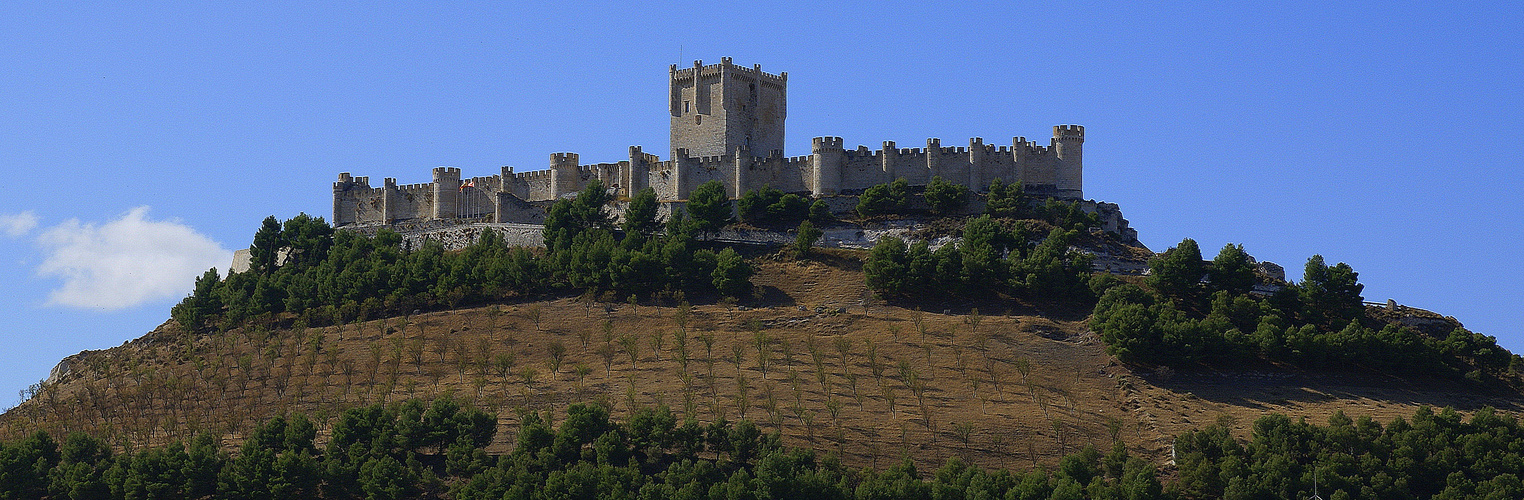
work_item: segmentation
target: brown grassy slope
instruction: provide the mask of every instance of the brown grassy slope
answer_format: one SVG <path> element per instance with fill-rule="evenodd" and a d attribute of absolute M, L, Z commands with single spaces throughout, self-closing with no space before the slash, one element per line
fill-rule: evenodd
<path fill-rule="evenodd" d="M 1262 413 L 1275 411 L 1320 422 L 1337 410 L 1387 421 L 1424 404 L 1472 409 L 1488 404 L 1510 412 L 1520 411 L 1520 396 L 1484 396 L 1446 386 L 1412 386 L 1400 380 L 1289 374 L 1199 374 L 1144 377 L 1115 362 L 1084 324 L 1083 312 L 1045 312 L 1023 304 L 998 300 L 913 310 L 873 300 L 863 285 L 857 253 L 837 251 L 806 262 L 767 257 L 755 260 L 760 300 L 750 307 L 700 304 L 681 322 L 676 307 L 580 302 L 569 299 L 489 306 L 320 328 L 274 330 L 246 328 L 212 336 L 190 337 L 167 325 L 128 345 L 82 355 L 64 381 L 0 417 L 0 438 L 12 439 L 32 429 L 92 431 L 120 443 L 159 443 L 188 436 L 192 429 L 211 430 L 233 443 L 260 420 L 295 410 L 314 415 L 324 431 L 339 410 L 364 404 L 452 393 L 500 416 L 494 451 L 508 450 L 523 409 L 563 413 L 569 404 L 590 400 L 611 406 L 617 416 L 635 407 L 663 404 L 701 421 L 747 418 L 783 433 L 786 444 L 839 452 L 847 464 L 878 467 L 908 454 L 922 466 L 936 466 L 954 454 L 989 468 L 1041 464 L 1085 444 L 1108 446 L 1114 438 L 1161 462 L 1168 460 L 1172 435 L 1217 421 L 1232 422 L 1241 436 Z M 685 370 L 675 333 L 686 329 L 688 358 Z M 552 367 L 556 344 L 565 349 L 558 370 Z"/>

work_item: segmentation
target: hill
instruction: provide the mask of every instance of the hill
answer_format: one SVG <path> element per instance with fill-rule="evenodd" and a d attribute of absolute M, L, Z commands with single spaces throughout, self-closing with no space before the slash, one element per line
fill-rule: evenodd
<path fill-rule="evenodd" d="M 782 433 L 786 445 L 836 451 L 848 465 L 881 467 L 906 455 L 928 469 L 955 455 L 990 469 L 1048 463 L 1089 443 L 1105 448 L 1115 439 L 1158 463 L 1169 463 L 1174 436 L 1218 422 L 1246 438 L 1255 419 L 1272 411 L 1321 423 L 1337 412 L 1383 420 L 1413 414 L 1419 406 L 1455 406 L 1465 414 L 1485 406 L 1517 414 L 1524 399 L 1513 389 L 1485 388 L 1450 379 L 1394 378 L 1370 372 L 1301 371 L 1289 368 L 1153 370 L 1116 361 L 1087 326 L 1088 310 L 994 298 L 953 307 L 927 302 L 910 307 L 877 299 L 866 289 L 862 268 L 867 252 L 829 249 L 801 261 L 775 251 L 753 250 L 747 256 L 755 269 L 756 299 L 681 305 L 548 296 L 310 328 L 289 314 L 265 325 L 246 325 L 215 334 L 189 334 L 172 321 L 123 346 L 71 356 L 69 372 L 0 418 L 0 439 L 11 440 L 38 428 L 55 434 L 86 430 L 122 447 L 164 443 L 205 429 L 237 444 L 267 417 L 298 412 L 313 415 L 322 442 L 340 410 L 371 403 L 452 394 L 497 416 L 498 433 L 489 450 L 507 451 L 527 411 L 563 412 L 573 402 L 596 402 L 623 416 L 633 408 L 662 405 L 702 421 L 747 419 Z"/>

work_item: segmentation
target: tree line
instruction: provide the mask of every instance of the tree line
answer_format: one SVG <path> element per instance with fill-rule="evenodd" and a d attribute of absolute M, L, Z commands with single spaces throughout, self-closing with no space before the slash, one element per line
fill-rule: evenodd
<path fill-rule="evenodd" d="M 1123 361 L 1165 365 L 1234 364 L 1264 360 L 1310 368 L 1362 366 L 1387 372 L 1421 374 L 1462 374 L 1475 381 L 1505 374 L 1514 375 L 1521 366 L 1519 357 L 1498 346 L 1494 338 L 1457 327 L 1443 337 L 1429 335 L 1410 327 L 1377 321 L 1367 316 L 1358 275 L 1347 263 L 1328 265 L 1322 256 L 1315 255 L 1306 262 L 1302 281 L 1255 293 L 1254 286 L 1266 280 L 1257 274 L 1252 257 L 1239 245 L 1228 244 L 1209 262 L 1203 260 L 1195 240 L 1187 239 L 1153 259 L 1143 287 L 1109 279 L 1091 317 L 1091 326 L 1101 335 L 1109 351 Z"/>
<path fill-rule="evenodd" d="M 415 400 L 353 408 L 338 416 L 323 447 L 317 446 L 315 423 L 303 414 L 271 418 L 252 431 L 233 454 L 222 450 L 210 433 L 161 446 L 122 450 L 84 433 L 72 433 L 60 442 L 42 431 L 14 442 L 0 442 L 0 498 L 150 499 L 155 498 L 412 498 L 501 499 L 616 498 L 660 499 L 721 498 L 940 499 L 1004 498 L 1008 499 L 1309 498 L 1315 491 L 1324 498 L 1517 498 L 1523 495 L 1524 432 L 1516 418 L 1484 407 L 1466 420 L 1453 409 L 1418 408 L 1410 419 L 1399 417 L 1384 425 L 1364 416 L 1354 420 L 1337 411 L 1323 427 L 1275 413 L 1256 419 L 1247 442 L 1233 438 L 1225 421 L 1179 435 L 1174 443 L 1177 470 L 1173 482 L 1162 485 L 1155 467 L 1118 444 L 1105 454 L 1091 446 L 1062 458 L 1054 467 L 1020 471 L 979 469 L 952 457 L 938 470 L 922 473 L 908 460 L 881 470 L 846 468 L 833 456 L 781 446 L 779 434 L 763 432 L 752 422 L 678 420 L 666 407 L 638 409 L 622 422 L 611 418 L 608 408 L 593 404 L 572 404 L 557 424 L 550 413 L 523 412 L 511 451 L 498 456 L 486 452 L 497 431 L 494 417 L 447 397 L 426 402 Z"/>
<path fill-rule="evenodd" d="M 911 206 L 912 197 L 919 193 L 932 215 L 943 216 L 958 213 L 968 205 L 971 192 L 967 186 L 946 181 L 939 176 L 934 176 L 918 193 L 905 178 L 869 187 L 861 194 L 856 210 L 860 217 L 866 218 L 883 215 L 908 215 L 918 213 Z M 1077 202 L 1063 201 L 1047 198 L 1039 200 L 1027 195 L 1021 182 L 1006 184 L 999 178 L 992 180 L 984 196 L 985 206 L 982 213 L 998 219 L 1029 220 L 1041 220 L 1056 226 L 1080 231 L 1101 225 L 1098 215 L 1083 211 Z"/>
<path fill-rule="evenodd" d="M 1091 264 L 1089 256 L 1069 247 L 1079 235 L 1078 231 L 1054 228 L 1043 238 L 1033 240 L 1037 235 L 1030 225 L 1022 221 L 996 220 L 986 214 L 965 222 L 961 241 L 955 244 L 947 244 L 933 251 L 924 239 L 908 246 L 897 237 L 882 237 L 870 252 L 863 269 L 868 287 L 882 296 L 893 298 L 919 298 L 941 296 L 972 296 L 996 293 L 1055 301 L 1091 300 L 1088 285 Z"/>
<path fill-rule="evenodd" d="M 544 230 L 546 251 L 507 246 L 498 233 L 488 230 L 463 251 L 449 252 L 432 240 L 417 248 L 404 248 L 401 236 L 385 228 L 374 236 L 335 230 L 321 218 L 301 214 L 282 223 L 272 216 L 264 220 L 250 248 L 250 272 L 232 273 L 223 280 L 213 268 L 197 279 L 193 293 L 171 309 L 172 317 L 187 328 L 231 328 L 253 318 L 272 318 L 285 312 L 298 316 L 311 325 L 321 325 L 518 296 L 573 292 L 608 295 L 617 299 L 712 294 L 742 298 L 750 293 L 751 266 L 731 248 L 710 249 L 695 239 L 699 232 L 713 230 L 713 213 L 729 214 L 728 199 L 716 207 L 701 205 L 692 209 L 707 218 L 689 217 L 681 210 L 663 222 L 658 221 L 655 193 L 646 189 L 631 199 L 624 222 L 616 226 L 605 208 L 610 196 L 596 180 L 574 198 L 557 201 L 549 210 Z"/>
<path fill-rule="evenodd" d="M 619 498 L 659 499 L 722 498 L 933 499 L 970 498 L 1046 499 L 1051 498 L 1167 498 L 1154 467 L 1119 445 L 1105 455 L 1091 447 L 1062 459 L 1056 468 L 1022 472 L 982 470 L 955 458 L 931 474 L 920 473 L 909 459 L 885 470 L 852 470 L 833 457 L 781 446 L 778 433 L 765 433 L 750 421 L 681 422 L 665 407 L 639 409 L 619 423 L 600 405 L 573 404 L 556 426 L 549 413 L 523 412 L 512 452 L 495 456 L 484 451 L 495 435 L 496 421 L 490 415 L 445 397 L 426 404 L 416 399 L 390 405 L 377 404 L 345 411 L 330 430 L 326 447 L 317 447 L 315 424 L 304 415 L 272 418 L 252 431 L 234 454 L 223 452 L 210 434 L 198 434 L 192 441 L 136 450 L 114 450 L 111 444 L 82 433 L 72 433 L 60 443 L 41 431 L 14 443 L 0 442 L 0 498 L 146 499 L 207 497 L 241 499 L 310 498 L 407 498 L 502 499 Z"/>
<path fill-rule="evenodd" d="M 909 244 L 896 237 L 884 237 L 875 244 L 863 266 L 868 288 L 883 297 L 909 299 L 944 296 L 983 296 L 998 294 L 1054 301 L 1093 301 L 1090 289 L 1090 256 L 1071 248 L 1083 231 L 1099 225 L 1098 215 L 1083 212 L 1078 203 L 1047 199 L 1039 202 L 1026 195 L 1020 182 L 1008 185 L 995 178 L 987 190 L 983 215 L 963 221 L 962 240 L 933 250 L 927 240 Z M 864 217 L 886 214 L 910 214 L 911 187 L 904 178 L 871 187 L 860 197 L 857 212 Z M 933 215 L 953 214 L 967 205 L 969 189 L 934 176 L 922 193 Z M 1050 226 L 1044 235 L 1041 227 Z"/>
<path fill-rule="evenodd" d="M 1359 498 L 1405 499 L 1524 498 L 1524 483 L 1519 476 L 1524 469 L 1524 431 L 1515 417 L 1484 408 L 1474 413 L 1468 422 L 1450 407 L 1436 413 L 1429 407 L 1420 407 L 1410 420 L 1398 417 L 1385 426 L 1367 417 L 1353 419 L 1337 411 L 1323 427 L 1275 413 L 1255 420 L 1251 439 L 1245 442 L 1234 439 L 1223 424 L 1181 434 L 1174 443 L 1179 477 L 1171 488 L 1187 498 L 1260 499 L 1309 498 L 1315 493 L 1328 500 Z"/>

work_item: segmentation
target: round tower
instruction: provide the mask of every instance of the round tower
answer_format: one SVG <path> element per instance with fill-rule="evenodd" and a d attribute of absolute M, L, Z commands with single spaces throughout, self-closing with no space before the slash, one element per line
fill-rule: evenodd
<path fill-rule="evenodd" d="M 1084 127 L 1077 125 L 1059 125 L 1054 127 L 1053 147 L 1058 161 L 1056 171 L 1055 187 L 1060 197 L 1071 199 L 1083 199 L 1082 178 L 1082 145 L 1084 141 Z"/>
<path fill-rule="evenodd" d="M 844 156 L 843 139 L 839 137 L 817 137 L 812 140 L 812 161 L 813 165 L 812 194 L 817 197 L 825 195 L 834 195 L 839 192 L 841 177 L 841 168 Z"/>
<path fill-rule="evenodd" d="M 350 217 L 351 211 L 345 209 L 345 200 L 347 191 L 354 182 L 349 172 L 340 172 L 338 180 L 333 185 L 333 226 L 337 227 L 356 222 Z"/>
<path fill-rule="evenodd" d="M 550 157 L 550 167 L 552 199 L 557 199 L 564 194 L 580 191 L 581 187 L 579 167 L 580 156 L 576 153 L 552 153 Z"/>
<path fill-rule="evenodd" d="M 433 219 L 448 219 L 458 217 L 459 210 L 460 169 L 452 167 L 435 167 L 433 171 Z"/>

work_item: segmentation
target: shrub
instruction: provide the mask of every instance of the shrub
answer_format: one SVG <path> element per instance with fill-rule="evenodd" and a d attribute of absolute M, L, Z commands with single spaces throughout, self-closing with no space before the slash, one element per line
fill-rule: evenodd
<path fill-rule="evenodd" d="M 934 176 L 925 189 L 924 196 L 932 214 L 943 215 L 954 212 L 965 206 L 967 202 L 968 190 L 967 186 L 947 182 L 939 176 Z"/>

